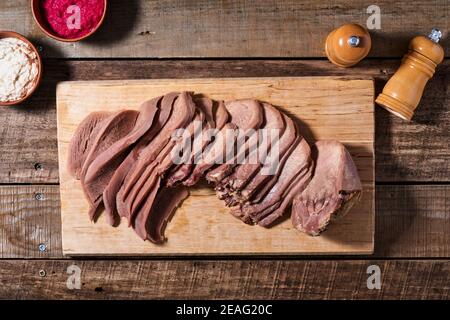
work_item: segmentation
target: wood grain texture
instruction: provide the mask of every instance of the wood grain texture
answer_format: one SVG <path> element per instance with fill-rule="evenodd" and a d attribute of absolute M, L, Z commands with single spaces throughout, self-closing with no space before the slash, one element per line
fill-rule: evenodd
<path fill-rule="evenodd" d="M 450 185 L 444 185 L 410 185 L 406 186 L 398 185 L 381 185 L 376 188 L 376 203 L 377 211 L 376 220 L 375 255 L 381 257 L 397 256 L 412 257 L 449 257 L 450 253 Z"/>
<path fill-rule="evenodd" d="M 427 186 L 417 185 L 397 185 L 393 186 L 379 185 L 376 189 L 376 217 L 375 250 L 374 257 L 385 258 L 450 258 L 450 186 L 440 185 Z M 1 186 L 0 211 L 1 245 L 0 258 L 62 258 L 59 189 L 58 185 L 47 186 L 41 185 L 33 186 Z M 36 202 L 35 197 L 36 191 L 41 191 L 45 197 L 45 202 Z M 40 243 L 48 244 L 45 254 L 39 252 L 38 247 Z M 29 230 L 39 230 L 31 238 L 29 234 L 34 234 Z M 81 218 L 85 218 L 84 214 L 80 213 Z"/>
<path fill-rule="evenodd" d="M 290 299 L 450 299 L 450 260 L 389 260 L 318 261 L 270 260 L 246 260 L 180 261 L 174 260 L 158 261 L 103 261 L 68 260 L 40 261 L 0 261 L 0 298 L 31 299 L 261 299 L 265 300 Z M 381 290 L 368 290 L 367 285 L 367 268 L 372 265 L 380 266 L 381 273 Z M 74 264 L 81 269 L 81 290 L 71 290 L 67 288 L 66 283 L 68 279 L 67 268 Z M 45 270 L 46 277 L 39 277 L 39 270 Z"/>
<path fill-rule="evenodd" d="M 100 57 L 104 58 L 129 57 L 309 57 L 324 57 L 324 42 L 327 35 L 335 28 L 345 23 L 353 22 L 365 25 L 370 15 L 366 8 L 373 3 L 361 0 L 346 1 L 286 0 L 260 0 L 256 2 L 249 0 L 212 1 L 208 0 L 150 0 L 111 1 L 104 25 L 95 35 L 83 42 L 70 44 L 60 43 L 45 36 L 33 21 L 29 0 L 0 1 L 0 29 L 13 30 L 22 33 L 44 47 L 44 57 Z M 373 42 L 370 57 L 400 57 L 405 53 L 409 40 L 418 34 L 427 34 L 434 27 L 438 27 L 445 32 L 449 29 L 450 7 L 447 0 L 396 1 L 380 0 L 375 3 L 381 9 L 381 30 L 370 30 Z M 444 43 L 447 57 L 450 47 Z"/>
<path fill-rule="evenodd" d="M 34 185 L 28 186 L 0 186 L 0 258 L 12 258 L 16 257 L 29 258 L 52 258 L 61 256 L 61 221 L 59 211 L 60 202 L 58 186 Z M 45 245 L 45 251 L 38 250 L 41 244 Z"/>
<path fill-rule="evenodd" d="M 373 147 L 374 131 L 373 80 L 367 80 L 330 77 L 291 77 L 273 78 L 239 78 L 165 79 L 130 81 L 81 81 L 59 83 L 57 91 L 58 150 L 59 156 L 63 253 L 69 255 L 153 255 L 182 254 L 186 255 L 225 254 L 251 255 L 256 254 L 367 254 L 373 253 L 374 219 L 374 168 Z M 142 241 L 124 221 L 115 229 L 106 224 L 104 214 L 95 225 L 79 213 L 87 213 L 89 208 L 80 183 L 67 172 L 68 146 L 78 126 L 86 116 L 95 111 L 116 111 L 126 109 L 137 109 L 144 101 L 171 92 L 185 90 L 205 95 L 212 99 L 229 101 L 251 97 L 274 105 L 292 116 L 293 120 L 299 124 L 303 134 L 310 142 L 323 139 L 337 139 L 347 146 L 355 161 L 363 187 L 362 200 L 341 220 L 331 225 L 322 237 L 312 237 L 299 232 L 293 228 L 289 218 L 267 229 L 245 224 L 231 215 L 228 208 L 217 198 L 214 190 L 207 186 L 190 189 L 191 194 L 178 210 L 166 230 L 167 241 L 162 246 Z"/>
<path fill-rule="evenodd" d="M 123 61 L 64 61 L 48 60 L 44 61 L 45 78 L 37 93 L 24 105 L 12 108 L 0 108 L 0 144 L 2 148 L 0 155 L 0 183 L 58 183 L 58 173 L 56 133 L 56 82 L 68 80 L 99 80 L 212 77 L 314 76 L 329 75 L 340 76 L 375 77 L 376 93 L 380 92 L 387 78 L 393 74 L 401 62 L 397 60 L 381 60 L 375 59 L 364 61 L 355 67 L 347 69 L 337 68 L 326 61 L 308 60 L 248 60 L 157 61 L 148 60 L 144 61 L 131 60 Z M 376 107 L 376 182 L 405 181 L 427 181 L 450 182 L 450 60 L 446 60 L 438 69 L 435 76 L 428 85 L 412 123 L 406 123 L 380 108 Z M 35 170 L 35 163 L 42 163 L 43 170 Z"/>

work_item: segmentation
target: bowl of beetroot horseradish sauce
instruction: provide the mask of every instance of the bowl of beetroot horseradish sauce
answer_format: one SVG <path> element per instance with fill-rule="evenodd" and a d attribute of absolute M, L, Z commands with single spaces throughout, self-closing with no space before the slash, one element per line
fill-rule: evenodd
<path fill-rule="evenodd" d="M 68 42 L 76 42 L 84 39 L 96 32 L 103 22 L 106 13 L 107 5 L 107 0 L 31 0 L 32 11 L 34 19 L 42 31 L 49 36 L 59 41 Z"/>

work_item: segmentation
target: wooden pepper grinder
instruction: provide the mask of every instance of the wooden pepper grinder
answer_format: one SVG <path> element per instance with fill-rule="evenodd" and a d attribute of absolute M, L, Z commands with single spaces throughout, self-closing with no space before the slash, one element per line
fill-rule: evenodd
<path fill-rule="evenodd" d="M 365 57 L 366 57 L 371 48 L 371 38 L 367 30 L 363 27 L 357 24 L 346 24 L 331 32 L 326 39 L 325 50 L 328 59 L 334 64 L 341 67 L 349 67 L 355 65 Z"/>
<path fill-rule="evenodd" d="M 403 57 L 401 65 L 394 75 L 389 79 L 382 92 L 376 99 L 376 103 L 403 119 L 410 121 L 421 99 L 425 85 L 434 74 L 436 66 L 443 61 L 444 55 L 444 50 L 438 43 L 442 36 L 441 30 L 433 29 L 428 37 L 422 36 L 418 36 L 412 39 L 409 45 L 409 52 Z"/>

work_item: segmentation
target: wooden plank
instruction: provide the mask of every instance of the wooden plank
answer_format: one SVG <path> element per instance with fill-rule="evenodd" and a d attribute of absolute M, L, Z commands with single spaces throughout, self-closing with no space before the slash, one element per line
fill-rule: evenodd
<path fill-rule="evenodd" d="M 59 212 L 60 202 L 59 191 L 58 186 L 44 185 L 32 185 L 28 186 L 0 186 L 0 258 L 50 258 L 61 257 L 61 221 Z M 41 245 L 45 245 L 44 249 Z"/>
<path fill-rule="evenodd" d="M 410 185 L 406 186 L 398 185 L 381 185 L 376 187 L 376 222 L 375 255 L 379 257 L 449 257 L 450 251 L 450 185 Z"/>
<path fill-rule="evenodd" d="M 367 80 L 329 77 L 291 77 L 273 78 L 241 78 L 167 79 L 128 81 L 91 81 L 63 82 L 57 87 L 58 143 L 61 191 L 63 253 L 69 255 L 136 255 L 147 254 L 154 255 L 191 254 L 196 255 L 217 254 L 369 254 L 373 252 L 374 218 L 374 175 L 373 140 L 374 130 L 373 97 L 373 80 Z M 289 218 L 268 229 L 247 225 L 230 215 L 229 210 L 210 187 L 190 189 L 191 195 L 178 210 L 165 232 L 169 240 L 163 245 L 155 245 L 149 242 L 142 242 L 124 220 L 118 228 L 111 228 L 102 218 L 95 225 L 87 219 L 80 219 L 80 212 L 87 213 L 89 206 L 85 198 L 80 182 L 67 173 L 68 146 L 78 126 L 86 116 L 95 111 L 116 111 L 125 108 L 138 109 L 142 102 L 165 93 L 182 90 L 193 91 L 216 100 L 229 100 L 247 98 L 250 91 L 253 98 L 271 103 L 292 116 L 294 120 L 301 119 L 301 127 L 310 141 L 321 139 L 337 139 L 348 146 L 358 168 L 364 191 L 362 199 L 340 223 L 333 224 L 323 237 L 313 237 L 300 233 L 293 228 Z M 360 117 L 354 118 L 356 112 Z"/>
<path fill-rule="evenodd" d="M 406 258 L 432 257 L 437 258 L 450 258 L 450 186 L 446 185 L 425 186 L 421 185 L 393 186 L 379 185 L 376 189 L 376 214 L 375 257 Z M 59 190 L 59 186 L 55 185 L 51 186 L 37 185 L 33 186 L 0 186 L 0 227 L 1 231 L 0 244 L 0 258 L 62 258 Z M 45 198 L 44 202 L 36 202 L 35 197 L 36 192 L 42 192 Z M 37 249 L 40 243 L 46 244 L 46 250 L 43 254 Z M 80 219 L 85 219 L 85 215 L 80 212 Z"/>
<path fill-rule="evenodd" d="M 44 57 L 100 57 L 105 58 L 128 57 L 317 57 L 324 57 L 324 42 L 327 35 L 335 28 L 345 23 L 353 22 L 365 25 L 370 15 L 366 10 L 372 3 L 361 0 L 346 1 L 342 0 L 332 1 L 261 0 L 256 3 L 250 0 L 215 1 L 205 0 L 161 0 L 111 1 L 105 22 L 101 29 L 89 40 L 74 44 L 59 43 L 45 36 L 33 21 L 29 0 L 1 1 L 0 6 L 0 29 L 14 30 L 22 33 L 44 47 Z M 380 9 L 381 29 L 372 30 L 373 45 L 370 57 L 399 57 L 404 54 L 410 39 L 418 34 L 427 34 L 434 27 L 438 27 L 444 32 L 449 29 L 450 11 L 447 0 L 394 1 L 382 0 L 375 3 Z M 448 57 L 450 48 L 444 43 L 445 52 Z"/>
<path fill-rule="evenodd" d="M 450 298 L 450 260 L 339 260 L 335 261 L 253 260 L 216 260 L 184 261 L 180 260 L 114 261 L 57 260 L 51 261 L 30 260 L 26 261 L 2 260 L 0 264 L 0 298 L 29 299 L 259 299 L 267 300 L 288 299 L 444 299 Z M 381 290 L 367 288 L 368 277 L 367 268 L 374 265 L 379 266 L 381 273 Z M 67 268 L 74 265 L 80 268 L 80 289 L 68 290 L 67 283 L 69 276 Z M 39 275 L 40 271 L 45 271 L 44 278 Z"/>
<path fill-rule="evenodd" d="M 287 61 L 275 60 L 241 60 L 217 61 L 213 60 L 169 61 L 136 60 L 124 61 L 45 61 L 45 78 L 39 90 L 32 99 L 22 106 L 11 108 L 0 108 L 0 144 L 2 148 L 0 155 L 0 183 L 58 183 L 55 91 L 57 82 L 67 80 L 101 80 L 202 77 L 283 76 L 315 76 L 322 75 L 374 77 L 376 81 L 376 93 L 380 92 L 386 79 L 394 73 L 399 64 L 397 60 L 375 60 L 365 60 L 357 67 L 345 69 L 334 67 L 326 61 L 304 60 Z M 416 113 L 413 123 L 407 123 L 391 115 L 383 109 L 376 107 L 376 180 L 380 182 L 401 181 L 427 181 L 450 182 L 450 150 L 448 141 L 450 140 L 450 60 L 446 60 L 443 65 L 438 67 L 436 75 L 428 85 L 421 103 Z M 42 170 L 35 170 L 35 163 L 42 163 Z"/>

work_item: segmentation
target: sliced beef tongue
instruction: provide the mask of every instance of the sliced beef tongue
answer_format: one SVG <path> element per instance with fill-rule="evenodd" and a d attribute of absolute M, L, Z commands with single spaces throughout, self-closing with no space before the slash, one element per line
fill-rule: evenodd
<path fill-rule="evenodd" d="M 255 100 L 234 100 L 236 101 L 227 102 L 225 106 L 231 118 L 231 122 L 236 125 L 239 130 L 239 136 L 237 137 L 236 146 L 237 149 L 234 157 L 225 163 L 220 165 L 207 174 L 206 178 L 209 182 L 218 183 L 227 176 L 232 173 L 233 168 L 237 166 L 239 159 L 245 159 L 246 154 L 258 146 L 258 134 L 255 130 L 260 128 L 264 122 L 263 109 L 260 103 Z"/>
<path fill-rule="evenodd" d="M 149 240 L 155 243 L 163 243 L 166 239 L 164 233 L 166 227 L 168 223 L 172 218 L 175 211 L 189 195 L 187 188 L 181 186 L 174 188 L 166 188 L 161 191 L 157 196 L 155 203 L 155 205 L 152 209 L 151 219 L 149 221 L 148 226 L 148 230 L 147 234 Z"/>
<path fill-rule="evenodd" d="M 138 182 L 138 195 L 136 198 L 131 193 L 127 201 L 132 201 L 131 219 L 133 228 L 139 236 L 145 240 L 148 233 L 147 228 L 148 222 L 154 212 L 152 209 L 155 204 L 155 194 L 160 193 L 161 182 L 166 174 L 174 164 L 174 156 L 179 154 L 182 149 L 186 149 L 186 140 L 191 140 L 196 134 L 200 134 L 201 128 L 197 123 L 208 122 L 212 125 L 210 121 L 213 118 L 205 114 L 202 108 L 197 108 L 196 116 L 193 121 L 189 124 L 181 137 L 175 135 L 158 156 L 157 161 L 157 165 L 152 168 L 150 174 L 144 174 Z M 134 215 L 136 217 L 133 222 Z M 139 183 L 142 181 L 143 185 Z"/>
<path fill-rule="evenodd" d="M 201 153 L 209 142 L 202 138 L 205 136 L 206 129 L 207 130 L 215 128 L 215 116 L 213 108 L 214 103 L 211 99 L 202 97 L 195 99 L 195 103 L 198 108 L 204 115 L 206 121 L 203 121 L 201 130 L 199 132 L 195 132 L 194 135 L 193 142 L 191 146 L 191 155 L 189 159 L 186 163 L 180 164 L 174 167 L 168 175 L 166 181 L 166 185 L 170 187 L 174 186 L 179 183 L 187 177 L 191 172 L 195 162 L 195 158 Z"/>
<path fill-rule="evenodd" d="M 122 216 L 128 217 L 129 226 L 134 226 L 134 219 L 141 209 L 142 205 L 146 202 L 151 201 L 151 193 L 156 184 L 159 189 L 161 178 L 155 174 L 155 170 L 162 162 L 167 155 L 169 155 L 173 145 L 167 144 L 158 155 L 155 160 L 145 167 L 140 177 L 128 192 L 123 188 L 119 191 L 116 198 L 118 211 L 121 217 Z"/>
<path fill-rule="evenodd" d="M 248 129 L 258 129 L 262 125 L 264 120 L 263 115 L 262 107 L 260 103 L 256 100 L 246 99 L 241 100 L 237 100 L 229 101 L 225 103 L 225 107 L 228 112 L 230 116 L 230 121 L 235 124 L 238 128 L 243 130 Z"/>
<path fill-rule="evenodd" d="M 141 237 L 144 241 L 147 239 L 154 243 L 163 243 L 166 239 L 164 233 L 166 227 L 176 210 L 189 195 L 187 188 L 180 186 L 173 188 L 164 188 L 158 192 L 152 208 L 149 220 L 144 224 L 144 232 L 140 232 Z M 139 230 L 143 229 L 140 225 Z"/>
<path fill-rule="evenodd" d="M 233 209 L 232 213 L 246 222 L 258 223 L 260 221 L 273 211 L 270 209 L 277 209 L 283 198 L 289 191 L 293 184 L 299 182 L 303 184 L 299 187 L 305 187 L 309 181 L 311 174 L 311 169 L 312 163 L 310 147 L 306 141 L 303 138 L 296 146 L 286 161 L 281 172 L 277 182 L 271 189 L 266 196 L 260 203 L 254 204 L 246 204 L 238 208 Z"/>
<path fill-rule="evenodd" d="M 192 186 L 196 184 L 203 176 L 205 172 L 218 163 L 222 163 L 233 155 L 229 153 L 235 149 L 229 146 L 234 145 L 236 140 L 236 132 L 237 126 L 233 123 L 227 123 L 215 136 L 215 140 L 207 146 L 202 154 L 202 157 L 196 165 L 190 175 L 187 179 L 183 181 L 183 185 L 188 186 Z"/>
<path fill-rule="evenodd" d="M 228 206 L 232 206 L 238 204 L 239 200 L 236 194 L 235 190 L 241 190 L 256 174 L 261 169 L 262 163 L 266 158 L 261 156 L 265 154 L 267 155 L 271 148 L 282 135 L 286 127 L 286 124 L 280 112 L 270 104 L 262 103 L 263 108 L 264 122 L 262 129 L 266 130 L 263 135 L 259 132 L 258 146 L 252 150 L 247 159 L 247 163 L 239 165 L 235 168 L 234 172 L 222 180 L 216 188 L 219 199 L 225 200 L 225 201 Z M 276 135 L 272 136 L 275 133 L 270 130 L 277 130 Z M 264 147 L 265 152 L 262 151 Z"/>
<path fill-rule="evenodd" d="M 150 210 L 141 210 L 142 206 L 150 208 L 155 198 L 147 199 L 147 195 L 151 194 L 154 187 L 158 189 L 166 171 L 167 173 L 173 164 L 173 153 L 177 152 L 178 148 L 185 145 L 184 139 L 190 139 L 195 134 L 196 126 L 194 125 L 195 121 L 203 122 L 204 115 L 199 109 L 193 122 L 189 123 L 186 130 L 189 134 L 182 139 L 174 138 L 172 137 L 170 142 L 166 144 L 166 145 L 153 162 L 145 168 L 145 170 L 135 185 L 131 189 L 130 193 L 119 193 L 121 199 L 125 199 L 126 209 L 132 226 L 134 217 L 138 215 L 136 221 L 146 221 L 149 214 L 150 214 Z"/>
<path fill-rule="evenodd" d="M 141 105 L 140 112 L 130 111 L 92 113 L 79 126 L 69 145 L 68 171 L 80 180 L 90 206 L 89 214 L 92 221 L 96 216 L 97 211 L 103 200 L 109 223 L 115 226 L 121 217 L 127 217 L 129 224 L 142 239 L 158 243 L 165 242 L 164 230 L 176 209 L 188 195 L 186 186 L 194 185 L 203 177 L 214 184 L 217 194 L 229 206 L 233 206 L 231 213 L 245 222 L 267 227 L 277 221 L 292 204 L 292 222 L 295 228 L 314 236 L 322 232 L 333 218 L 346 213 L 360 197 L 362 189 L 356 167 L 344 146 L 336 141 L 320 141 L 315 144 L 312 155 L 309 146 L 292 120 L 269 104 L 253 100 L 215 101 L 186 92 L 178 93 L 174 92 L 151 100 Z M 263 135 L 258 132 L 260 128 L 278 130 L 279 140 L 271 140 L 271 136 Z M 190 151 L 185 163 L 174 163 L 174 156 Z M 172 133 L 184 128 L 188 135 L 177 136 Z M 268 152 L 262 158 L 260 147 L 266 147 Z M 213 136 L 204 138 L 205 133 L 213 131 Z M 242 159 L 260 161 L 240 163 Z"/>
<path fill-rule="evenodd" d="M 158 97 L 146 102 L 140 107 L 140 112 L 133 130 L 127 135 L 121 139 L 120 139 L 95 158 L 87 169 L 84 179 L 85 185 L 96 184 L 97 187 L 103 194 L 112 177 L 125 158 L 128 154 L 131 148 L 151 127 L 158 110 L 158 104 L 162 97 Z M 107 218 L 110 224 L 113 225 L 117 223 L 115 215 L 114 217 L 108 209 L 107 214 Z"/>
<path fill-rule="evenodd" d="M 93 142 L 89 152 L 84 162 L 81 174 L 81 184 L 90 204 L 89 217 L 93 220 L 100 204 L 104 187 L 101 181 L 86 181 L 85 178 L 87 170 L 96 157 L 132 131 L 135 125 L 139 112 L 130 110 L 121 111 L 114 114 L 102 121 L 99 131 Z"/>
<path fill-rule="evenodd" d="M 118 203 L 121 202 L 125 202 L 127 196 L 140 178 L 146 169 L 158 156 L 164 147 L 172 141 L 172 133 L 178 129 L 188 126 L 195 114 L 196 110 L 191 94 L 183 91 L 176 99 L 169 119 L 162 129 L 150 143 L 137 152 L 137 157 L 130 170 L 124 180 L 120 191 L 117 198 Z M 129 224 L 131 221 L 130 212 L 119 212 L 120 216 L 126 216 L 129 220 Z M 122 194 L 122 199 L 118 196 Z"/>
<path fill-rule="evenodd" d="M 266 165 L 274 175 L 264 174 L 260 169 L 258 172 L 242 189 L 235 192 L 235 198 L 239 203 L 254 202 L 259 202 L 265 195 L 264 191 L 262 192 L 258 192 L 263 189 L 268 192 L 271 188 L 278 180 L 278 178 L 286 161 L 289 157 L 289 155 L 300 140 L 303 139 L 298 130 L 294 122 L 286 115 L 282 114 L 286 127 L 281 137 L 275 144 L 274 148 L 271 148 L 271 154 L 266 159 Z M 274 161 L 274 156 L 277 156 L 274 152 L 278 152 L 278 158 L 278 162 Z M 251 201 L 254 196 L 259 197 L 258 201 Z"/>
<path fill-rule="evenodd" d="M 316 166 L 313 179 L 305 190 L 295 196 L 292 208 L 291 219 L 294 227 L 301 231 L 311 235 L 317 235 L 321 233 L 335 217 L 341 216 L 348 212 L 355 202 L 359 200 L 362 190 L 361 184 L 356 167 L 349 153 L 341 143 L 336 141 L 320 141 L 315 144 L 313 149 L 316 159 Z"/>
<path fill-rule="evenodd" d="M 166 124 L 172 111 L 174 101 L 178 97 L 178 93 L 174 92 L 167 94 L 160 100 L 158 102 L 159 109 L 157 113 L 157 117 L 151 127 L 140 139 L 120 165 L 115 171 L 103 193 L 103 200 L 106 214 L 109 219 L 110 224 L 114 225 L 117 224 L 119 219 L 117 210 L 116 197 L 121 187 L 126 176 L 136 162 L 140 153 L 144 147 L 148 145 Z M 155 103 L 154 99 L 150 100 Z M 150 108 L 149 104 L 145 105 Z"/>
<path fill-rule="evenodd" d="M 68 159 L 67 167 L 69 174 L 70 174 L 77 179 L 81 179 L 81 173 L 85 160 L 100 129 L 102 121 L 109 117 L 113 113 L 107 112 L 92 112 L 81 122 L 76 131 L 69 144 Z"/>
<path fill-rule="evenodd" d="M 173 148 L 169 143 L 166 146 L 153 163 L 148 167 L 144 173 L 142 181 L 138 181 L 143 183 L 137 190 L 136 196 L 130 195 L 126 202 L 132 202 L 129 206 L 131 209 L 130 218 L 131 224 L 136 233 L 144 240 L 148 239 L 148 222 L 151 218 L 153 221 L 152 215 L 156 211 L 152 209 L 155 204 L 156 206 L 157 195 L 161 192 L 162 182 L 164 175 L 168 170 L 172 164 L 171 148 Z"/>
<path fill-rule="evenodd" d="M 208 127 L 213 128 L 217 125 L 215 125 L 214 105 L 214 101 L 206 97 L 197 97 L 199 98 L 194 98 L 194 102 L 199 111 L 203 113 L 205 118 L 205 121 L 208 126 Z"/>
<path fill-rule="evenodd" d="M 113 169 L 111 163 L 116 162 L 115 158 L 125 152 L 141 138 L 151 127 L 158 110 L 158 103 L 162 97 L 158 97 L 146 102 L 140 107 L 139 112 L 134 128 L 125 136 L 117 141 L 110 147 L 96 157 L 92 162 L 87 170 L 85 180 L 92 180 L 97 178 L 106 171 Z"/>
<path fill-rule="evenodd" d="M 281 158 L 275 170 L 275 174 L 267 176 L 268 175 L 259 175 L 255 177 L 252 181 L 253 182 L 260 178 L 264 179 L 262 183 L 261 183 L 250 193 L 244 199 L 241 195 L 241 203 L 249 202 L 250 203 L 258 203 L 262 201 L 271 189 L 277 182 L 283 168 L 286 162 L 290 155 L 297 145 L 304 137 L 298 136 L 294 141 L 292 145 Z"/>
<path fill-rule="evenodd" d="M 196 184 L 201 177 L 198 173 L 202 170 L 196 169 L 197 164 L 201 163 L 203 153 L 207 154 L 207 149 L 211 147 L 214 143 L 212 140 L 213 136 L 208 135 L 206 131 L 204 136 L 202 138 L 204 141 L 201 152 L 194 154 L 193 163 L 183 166 L 183 176 L 178 177 L 178 181 L 181 181 L 184 186 L 192 185 Z M 223 101 L 219 101 L 213 103 L 213 117 L 215 126 L 214 130 L 217 132 L 223 132 L 221 131 L 229 121 L 229 115 L 227 110 Z"/>
<path fill-rule="evenodd" d="M 313 164 L 300 173 L 295 178 L 283 195 L 282 200 L 258 214 L 258 218 L 256 220 L 260 226 L 267 227 L 271 226 L 276 220 L 282 217 L 286 210 L 292 203 L 294 197 L 305 189 L 310 182 L 312 176 L 313 170 L 314 165 Z"/>
<path fill-rule="evenodd" d="M 266 148 L 267 153 L 270 149 L 271 145 L 275 142 L 273 139 L 271 130 L 277 130 L 277 138 L 281 138 L 286 126 L 285 122 L 280 112 L 270 104 L 262 103 L 264 114 L 264 119 L 265 123 L 263 129 L 267 130 L 267 135 L 258 140 L 259 148 L 254 150 L 253 152 L 249 157 L 250 159 L 255 158 L 259 160 L 266 160 L 265 159 L 259 159 L 258 154 L 262 151 L 261 148 Z M 261 163 L 248 163 L 238 166 L 233 174 L 231 175 L 229 184 L 232 190 L 241 190 L 246 184 L 257 172 L 261 167 Z"/>
<path fill-rule="evenodd" d="M 215 128 L 219 129 L 220 130 L 225 124 L 229 122 L 230 117 L 225 105 L 224 101 L 220 100 L 220 101 L 214 103 L 213 108 L 213 115 L 215 124 Z"/>

